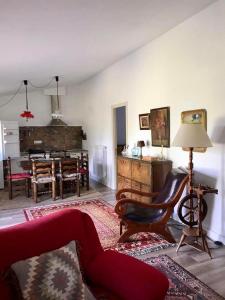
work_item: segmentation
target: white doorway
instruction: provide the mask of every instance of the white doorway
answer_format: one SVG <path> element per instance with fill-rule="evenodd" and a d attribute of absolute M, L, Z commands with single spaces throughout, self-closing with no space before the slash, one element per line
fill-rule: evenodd
<path fill-rule="evenodd" d="M 117 155 L 120 155 L 124 148 L 127 144 L 127 103 L 124 103 L 113 106 L 113 138 L 114 158 L 114 171 L 115 169 L 114 176 L 114 186 L 116 189 L 117 183 L 117 175 L 116 177 L 117 171 Z"/>

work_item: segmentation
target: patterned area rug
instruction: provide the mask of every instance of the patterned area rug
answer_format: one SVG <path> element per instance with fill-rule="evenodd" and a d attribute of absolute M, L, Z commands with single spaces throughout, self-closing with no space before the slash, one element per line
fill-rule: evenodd
<path fill-rule="evenodd" d="M 166 255 L 160 255 L 156 257 L 152 257 L 152 252 L 174 246 L 176 245 L 169 243 L 156 234 L 139 234 L 133 237 L 131 241 L 126 243 L 116 243 L 119 237 L 119 223 L 117 217 L 112 207 L 108 205 L 105 201 L 97 199 L 92 200 L 78 200 L 67 202 L 35 207 L 24 209 L 25 217 L 29 220 L 36 219 L 56 211 L 68 208 L 75 208 L 87 213 L 92 217 L 100 238 L 102 244 L 104 248 L 111 248 L 123 253 L 133 256 L 155 267 L 163 272 L 169 278 L 170 286 L 165 300 L 224 300 L 224 298 L 219 295 L 174 261 Z"/>
<path fill-rule="evenodd" d="M 28 220 L 36 219 L 41 217 L 63 209 L 69 208 L 73 208 L 78 209 L 90 215 L 93 220 L 99 236 L 103 248 L 112 248 L 118 251 L 123 251 L 123 252 L 135 250 L 137 252 L 143 252 L 143 251 L 147 253 L 156 251 L 162 249 L 175 246 L 175 245 L 168 242 L 156 234 L 142 233 L 135 235 L 131 238 L 129 242 L 125 243 L 116 243 L 119 238 L 119 221 L 116 214 L 111 206 L 108 205 L 105 201 L 97 199 L 91 200 L 77 200 L 64 203 L 60 203 L 48 205 L 29 208 L 24 209 L 24 212 L 27 219 Z"/>
<path fill-rule="evenodd" d="M 156 257 L 150 257 L 150 254 L 147 258 L 143 259 L 144 262 L 150 265 L 155 267 L 165 273 L 169 280 L 170 286 L 165 299 L 170 300 L 185 300 L 183 299 L 192 300 L 224 300 L 224 298 L 218 294 L 178 264 L 172 260 L 169 256 L 165 255 L 160 255 Z M 141 258 L 137 253 L 137 255 L 132 255 L 139 259 Z"/>

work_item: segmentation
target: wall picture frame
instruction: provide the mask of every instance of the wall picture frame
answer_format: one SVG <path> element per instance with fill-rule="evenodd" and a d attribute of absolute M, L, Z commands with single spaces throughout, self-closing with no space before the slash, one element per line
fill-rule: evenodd
<path fill-rule="evenodd" d="M 207 113 L 206 109 L 194 109 L 196 110 L 183 111 L 181 114 L 181 123 L 188 124 L 201 124 L 207 131 Z M 194 148 L 193 151 L 198 152 L 205 152 L 206 150 L 206 148 Z M 189 149 L 185 148 L 181 148 L 185 151 L 189 151 Z"/>
<path fill-rule="evenodd" d="M 139 114 L 139 122 L 140 130 L 149 130 L 150 128 L 150 113 L 146 113 L 144 114 Z"/>
<path fill-rule="evenodd" d="M 150 110 L 151 118 L 151 130 L 152 146 L 161 147 L 161 146 L 166 147 L 170 147 L 170 107 L 162 107 L 160 108 L 152 109 Z"/>

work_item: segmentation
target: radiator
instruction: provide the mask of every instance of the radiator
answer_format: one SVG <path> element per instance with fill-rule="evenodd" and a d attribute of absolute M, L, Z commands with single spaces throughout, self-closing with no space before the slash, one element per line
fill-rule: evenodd
<path fill-rule="evenodd" d="M 96 179 L 97 180 L 103 183 L 104 183 L 106 178 L 107 178 L 107 147 L 102 145 L 97 145 L 94 147 L 93 162 L 93 174 Z"/>

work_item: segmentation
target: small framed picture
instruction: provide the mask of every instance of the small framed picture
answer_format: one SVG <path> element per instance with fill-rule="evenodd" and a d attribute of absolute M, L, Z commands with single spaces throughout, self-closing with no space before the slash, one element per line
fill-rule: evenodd
<path fill-rule="evenodd" d="M 139 120 L 140 130 L 149 130 L 150 128 L 150 114 L 148 113 L 144 113 L 146 114 L 139 114 Z"/>
<path fill-rule="evenodd" d="M 168 107 L 162 107 L 160 108 L 152 109 L 150 110 L 151 118 L 151 130 L 152 146 L 156 146 L 158 147 L 162 146 L 166 147 L 170 147 L 170 108 Z"/>
<path fill-rule="evenodd" d="M 207 113 L 206 109 L 194 109 L 196 110 L 183 111 L 181 114 L 181 122 L 187 124 L 201 124 L 207 131 Z M 206 148 L 194 148 L 193 151 L 198 152 L 205 152 L 206 150 Z M 189 149 L 183 148 L 183 150 L 188 151 L 189 151 Z"/>

